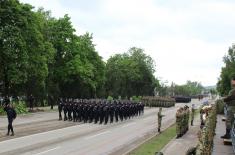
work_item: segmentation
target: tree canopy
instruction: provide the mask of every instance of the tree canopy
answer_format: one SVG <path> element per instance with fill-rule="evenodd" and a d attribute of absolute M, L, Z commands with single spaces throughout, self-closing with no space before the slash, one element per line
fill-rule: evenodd
<path fill-rule="evenodd" d="M 235 45 L 232 45 L 232 47 L 229 47 L 228 53 L 223 57 L 223 61 L 225 65 L 221 70 L 220 76 L 217 83 L 217 89 L 221 96 L 226 95 L 227 95 L 229 91 L 231 88 L 230 80 L 232 75 L 235 74 Z"/>
<path fill-rule="evenodd" d="M 105 75 L 106 79 L 106 90 L 109 95 L 114 96 L 116 97 L 120 95 L 124 97 L 129 97 L 135 95 L 139 96 L 140 95 L 153 95 L 154 91 L 155 86 L 156 87 L 158 81 L 156 80 L 154 76 L 155 68 L 155 64 L 152 58 L 144 53 L 144 50 L 140 48 L 133 47 L 129 49 L 129 51 L 123 54 L 117 54 L 108 59 L 106 66 L 106 71 Z"/>
<path fill-rule="evenodd" d="M 155 62 L 143 49 L 135 47 L 130 48 L 127 52 L 120 54 L 113 55 L 105 63 L 98 53 L 93 42 L 93 37 L 91 33 L 86 33 L 82 35 L 76 35 L 78 34 L 73 26 L 69 15 L 65 15 L 60 18 L 56 18 L 52 17 L 50 11 L 45 11 L 42 7 L 35 11 L 31 5 L 21 3 L 17 0 L 0 1 L 0 87 L 0 96 L 28 96 L 32 94 L 43 106 L 43 102 L 50 97 L 55 101 L 58 97 L 73 98 L 105 98 L 108 96 L 112 96 L 116 98 L 120 97 L 142 96 L 146 95 L 149 96 L 154 95 L 157 89 L 162 90 L 160 95 L 167 94 L 168 88 L 160 85 L 160 81 L 154 76 L 155 72 Z M 200 83 L 188 81 L 186 85 L 180 86 L 174 86 L 175 93 L 179 95 L 189 95 L 198 94 L 202 87 Z M 228 67 L 234 62 L 234 52 L 230 53 L 225 59 Z M 225 68 L 223 72 L 229 72 Z"/>
<path fill-rule="evenodd" d="M 114 55 L 105 63 L 99 55 L 95 48 L 92 35 L 88 32 L 82 35 L 77 35 L 69 16 L 65 15 L 59 19 L 52 17 L 50 11 L 45 11 L 42 7 L 35 11 L 31 5 L 21 3 L 17 0 L 8 0 L 4 1 L 0 1 L 0 54 L 0 74 L 1 94 L 4 96 L 16 96 L 20 95 L 27 96 L 31 95 L 35 96 L 37 100 L 42 102 L 50 96 L 54 98 L 63 97 L 77 97 L 82 98 L 107 97 L 107 95 L 129 97 L 135 95 L 153 95 L 153 91 L 156 85 L 159 85 L 159 81 L 154 77 L 155 68 L 155 64 L 152 58 L 144 53 L 143 49 L 134 47 L 130 48 L 128 52 L 121 54 Z"/>

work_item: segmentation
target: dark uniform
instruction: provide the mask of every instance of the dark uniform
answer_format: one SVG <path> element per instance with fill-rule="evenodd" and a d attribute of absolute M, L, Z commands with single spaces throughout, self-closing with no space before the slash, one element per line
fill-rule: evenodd
<path fill-rule="evenodd" d="M 84 121 L 84 123 L 90 122 L 98 123 L 102 124 L 104 122 L 106 125 L 110 119 L 110 123 L 113 123 L 114 119 L 117 123 L 120 119 L 122 122 L 124 118 L 126 121 L 126 119 L 143 114 L 144 108 L 144 104 L 131 101 L 113 101 L 111 104 L 109 101 L 103 100 L 92 100 L 94 99 L 88 100 L 73 100 L 69 99 L 71 100 L 66 100 L 66 102 L 58 103 L 59 115 L 59 119 L 62 119 L 61 112 L 63 108 L 64 112 L 64 119 L 66 122 L 67 118 L 67 113 L 68 115 L 68 120 L 73 121 Z"/>
<path fill-rule="evenodd" d="M 58 102 L 58 106 L 59 116 L 59 120 L 62 120 L 62 113 L 61 115 L 63 108 L 64 105 L 62 99 L 59 99 Z"/>
<path fill-rule="evenodd" d="M 68 104 L 68 120 L 71 121 L 72 121 L 72 114 L 73 106 L 72 108 L 72 103 L 71 100 Z"/>
<path fill-rule="evenodd" d="M 109 116 L 109 106 L 106 104 L 103 109 L 104 110 L 105 118 L 105 124 L 107 124 Z"/>
<path fill-rule="evenodd" d="M 7 134 L 8 136 L 11 130 L 12 135 L 11 133 L 11 136 L 14 136 L 14 132 L 12 124 L 14 119 L 15 119 L 17 114 L 16 113 L 16 112 L 9 103 L 5 108 L 4 106 L 4 111 L 6 111 L 8 120 L 8 130 Z"/>
<path fill-rule="evenodd" d="M 63 108 L 64 114 L 64 120 L 65 122 L 68 118 L 67 117 L 68 108 L 68 104 L 65 100 Z"/>

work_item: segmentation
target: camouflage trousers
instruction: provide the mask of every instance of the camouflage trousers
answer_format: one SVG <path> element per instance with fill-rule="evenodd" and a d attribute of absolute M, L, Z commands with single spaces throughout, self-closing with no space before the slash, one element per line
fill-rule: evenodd
<path fill-rule="evenodd" d="M 158 119 L 158 129 L 161 129 L 161 125 L 162 119 Z"/>
<path fill-rule="evenodd" d="M 227 106 L 227 116 L 226 125 L 226 129 L 231 129 L 233 125 L 234 119 L 235 110 L 235 106 Z"/>
<path fill-rule="evenodd" d="M 181 133 L 181 131 L 182 129 L 181 130 L 182 126 L 181 128 L 182 125 L 180 121 L 181 120 L 176 120 L 176 135 L 180 135 Z"/>

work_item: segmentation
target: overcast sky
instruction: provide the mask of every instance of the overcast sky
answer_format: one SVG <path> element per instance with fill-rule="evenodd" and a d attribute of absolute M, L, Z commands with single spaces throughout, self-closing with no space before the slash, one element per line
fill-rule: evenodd
<path fill-rule="evenodd" d="M 173 81 L 178 84 L 183 84 L 188 80 L 201 82 L 204 86 L 215 85 L 219 76 L 221 68 L 223 65 L 222 59 L 225 54 L 234 41 L 235 31 L 235 1 L 233 0 L 19 0 L 22 2 L 29 3 L 37 8 L 41 6 L 47 10 L 51 10 L 53 17 L 62 17 L 67 13 L 71 18 L 72 23 L 78 34 L 82 34 L 88 32 L 93 33 L 94 41 L 97 50 L 105 61 L 113 54 L 126 52 L 130 47 L 135 46 L 144 49 L 146 54 L 150 55 L 156 61 L 156 76 L 163 81 L 168 81 L 168 85 Z"/>

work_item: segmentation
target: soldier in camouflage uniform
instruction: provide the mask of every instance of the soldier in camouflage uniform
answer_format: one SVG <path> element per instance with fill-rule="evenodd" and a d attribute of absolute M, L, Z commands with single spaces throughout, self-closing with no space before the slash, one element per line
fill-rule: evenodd
<path fill-rule="evenodd" d="M 191 115 L 191 126 L 193 126 L 194 117 L 195 113 L 195 106 L 196 105 L 192 104 Z"/>
<path fill-rule="evenodd" d="M 161 114 L 162 110 L 162 107 L 159 108 L 158 117 L 158 130 L 159 134 L 161 131 L 161 127 L 162 117 L 165 116 Z"/>
<path fill-rule="evenodd" d="M 185 122 L 185 133 L 188 131 L 189 127 L 189 119 L 190 113 L 189 108 L 186 104 L 185 109 L 185 116 L 186 114 L 185 119 L 186 117 Z"/>
<path fill-rule="evenodd" d="M 233 75 L 231 79 L 231 81 L 232 91 L 231 89 L 228 96 L 224 98 L 224 102 L 226 103 L 227 107 L 227 112 L 226 127 L 226 133 L 223 137 L 222 135 L 221 138 L 228 139 L 230 139 L 230 132 L 232 128 L 233 120 L 234 122 L 235 106 L 235 75 Z"/>
<path fill-rule="evenodd" d="M 176 132 L 177 138 L 181 137 L 181 125 L 182 127 L 181 122 L 181 116 L 182 118 L 181 114 L 182 115 L 181 111 L 183 110 L 181 108 L 177 110 L 176 115 Z"/>

